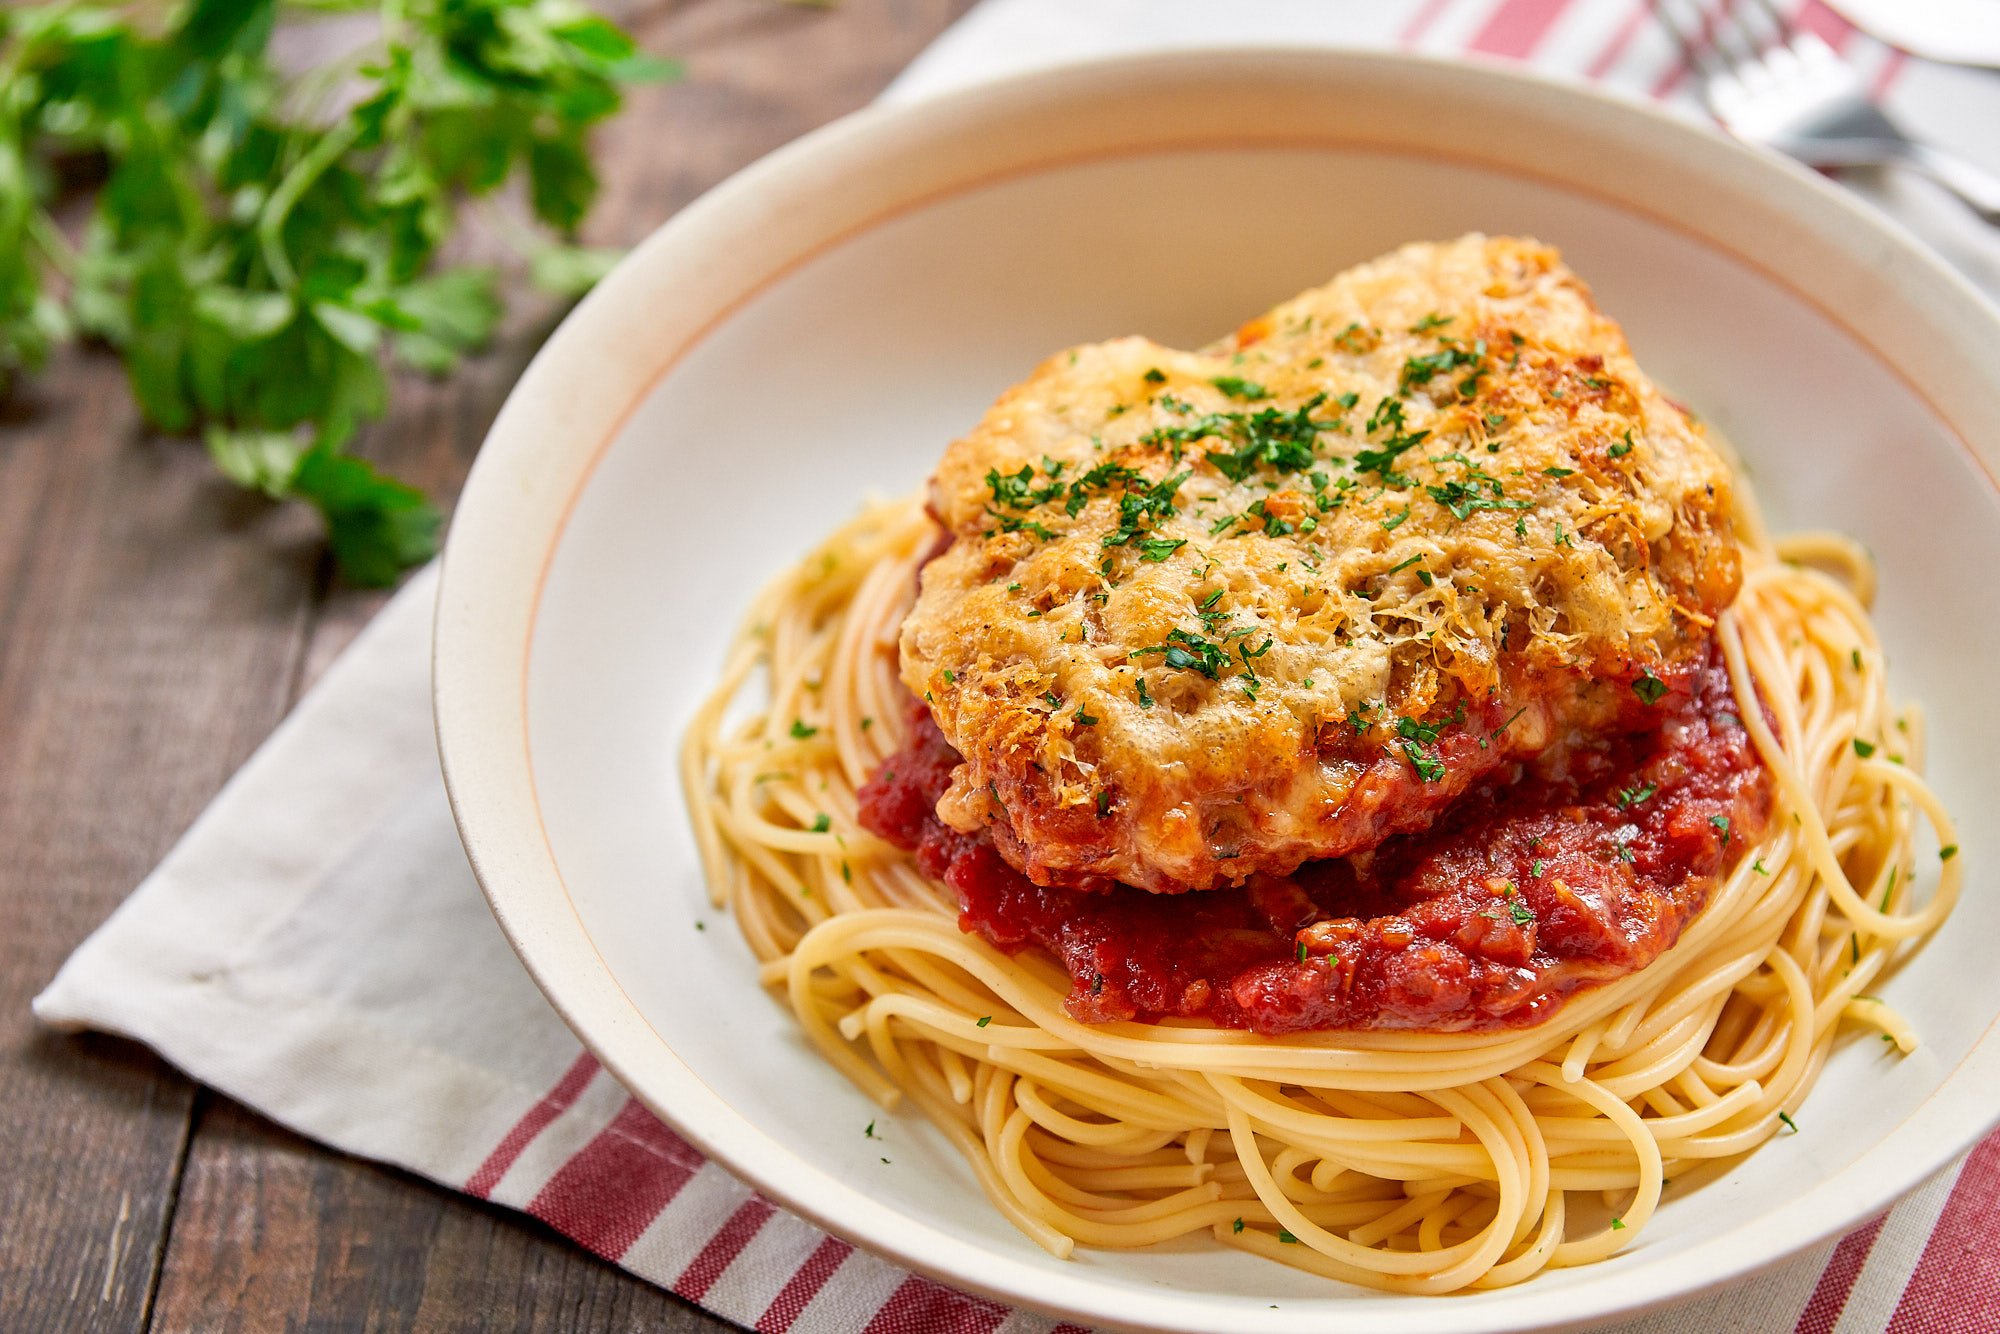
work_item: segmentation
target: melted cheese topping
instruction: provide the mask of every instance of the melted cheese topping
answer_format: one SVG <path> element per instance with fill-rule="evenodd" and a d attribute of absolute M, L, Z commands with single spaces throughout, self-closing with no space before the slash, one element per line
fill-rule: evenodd
<path fill-rule="evenodd" d="M 1390 833 L 1418 827 L 1481 773 L 1577 730 L 1610 726 L 1683 670 L 1739 581 L 1725 465 L 1694 422 L 1642 374 L 1617 328 L 1549 246 L 1473 235 L 1448 244 L 1413 244 L 1287 302 L 1198 353 L 1129 338 L 1073 349 L 1044 363 L 947 451 L 932 482 L 931 508 L 952 542 L 925 570 L 901 639 L 902 673 L 964 760 L 938 811 L 955 828 L 992 827 L 1003 856 L 1040 883 L 1089 886 L 1107 877 L 1158 891 L 1209 887 L 1369 848 Z"/>

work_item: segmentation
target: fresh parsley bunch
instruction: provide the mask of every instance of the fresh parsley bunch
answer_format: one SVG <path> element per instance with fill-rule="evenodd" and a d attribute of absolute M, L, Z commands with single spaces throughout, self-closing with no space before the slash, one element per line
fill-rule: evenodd
<path fill-rule="evenodd" d="M 441 517 L 423 494 L 344 451 L 359 425 L 385 411 L 387 360 L 439 374 L 490 339 L 502 309 L 494 270 L 438 262 L 464 202 L 523 174 L 533 215 L 559 238 L 533 240 L 533 273 L 543 285 L 575 293 L 596 279 L 612 255 L 567 244 L 599 189 L 585 141 L 591 127 L 620 108 L 622 84 L 671 75 L 611 23 L 570 0 L 190 0 L 174 5 L 43 4 L 0 11 L 0 388 L 74 335 L 98 337 L 121 355 L 143 414 L 163 431 L 200 434 L 220 471 L 241 485 L 313 505 L 323 516 L 340 571 L 355 584 L 382 585 L 435 552 Z M 312 18 L 360 10 L 379 25 L 359 51 L 296 76 L 278 68 L 268 51 L 281 10 Z M 96 191 L 80 233 L 66 235 L 50 214 L 79 178 Z"/>

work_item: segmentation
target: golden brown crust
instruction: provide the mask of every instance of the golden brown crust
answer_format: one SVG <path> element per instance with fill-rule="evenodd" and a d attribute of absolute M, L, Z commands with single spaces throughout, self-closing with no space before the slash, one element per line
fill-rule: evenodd
<path fill-rule="evenodd" d="M 1632 706 L 1624 685 L 1642 670 L 1672 681 L 1739 580 L 1725 465 L 1693 422 L 1642 375 L 1616 326 L 1549 246 L 1473 235 L 1452 243 L 1411 245 L 1285 303 L 1200 353 L 1128 337 L 1059 354 L 1006 394 L 944 457 L 932 482 L 932 509 L 954 542 L 927 568 L 902 636 L 902 674 L 965 760 L 939 812 L 960 829 L 992 823 L 1007 858 L 1042 883 L 1084 884 L 1104 876 L 1155 889 L 1203 888 L 1371 847 L 1387 833 L 1415 826 L 1485 769 Z M 1483 733 L 1479 747 L 1437 740 L 1429 728 Z M 1433 772 L 1429 755 L 1471 757 Z"/>

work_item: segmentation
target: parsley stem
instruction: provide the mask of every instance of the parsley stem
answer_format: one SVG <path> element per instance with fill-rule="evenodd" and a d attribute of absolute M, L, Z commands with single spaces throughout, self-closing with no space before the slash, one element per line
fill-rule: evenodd
<path fill-rule="evenodd" d="M 261 253 L 275 286 L 288 290 L 297 286 L 297 276 L 284 249 L 282 232 L 290 213 L 314 182 L 354 144 L 360 133 L 359 123 L 350 117 L 323 136 L 290 169 L 266 201 L 259 215 L 257 229 Z"/>

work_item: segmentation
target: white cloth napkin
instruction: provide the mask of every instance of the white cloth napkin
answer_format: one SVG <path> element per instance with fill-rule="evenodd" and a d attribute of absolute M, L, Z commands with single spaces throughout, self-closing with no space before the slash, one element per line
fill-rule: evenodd
<path fill-rule="evenodd" d="M 144 1041 L 191 1075 L 310 1137 L 532 1213 L 633 1272 L 758 1330 L 1048 1330 L 1052 1323 L 916 1279 L 775 1209 L 697 1153 L 623 1094 L 543 1001 L 492 921 L 458 845 L 437 767 L 427 691 L 433 570 L 415 576 L 208 808 L 161 865 L 67 963 L 34 1006 L 50 1025 L 104 1029 Z M 1252 43 L 1361 45 L 1520 59 L 1559 76 L 1595 78 L 1692 106 L 1676 50 L 1637 0 L 1255 0 L 988 0 L 927 51 L 884 96 L 901 102 L 1002 73 L 1113 52 Z M 1626 1327 L 1633 1334 L 1671 1329 L 1828 1331 L 2000 1327 L 2000 1276 L 1955 1252 L 1981 1223 L 1964 1212 L 2000 1184 L 2000 1150 L 1991 1144 L 1902 1202 L 1885 1220 L 1718 1297 Z M 2000 167 L 2000 78 L 1909 62 L 1858 36 L 1814 0 L 1801 17 L 1858 62 L 1910 125 Z M 1995 294 L 2000 292 L 2000 239 L 1923 183 L 1884 177 L 1859 184 Z"/>

